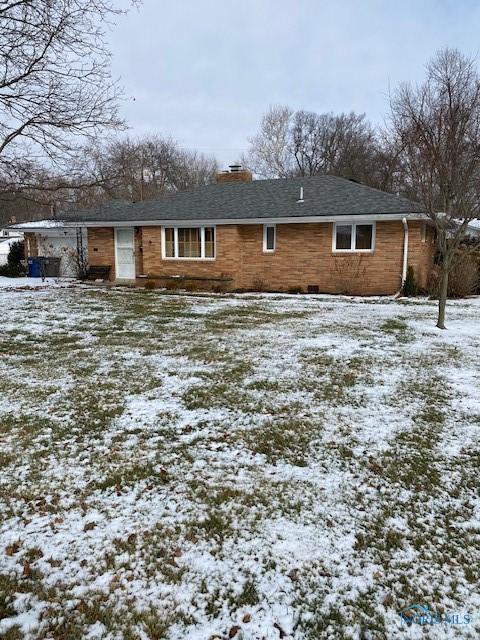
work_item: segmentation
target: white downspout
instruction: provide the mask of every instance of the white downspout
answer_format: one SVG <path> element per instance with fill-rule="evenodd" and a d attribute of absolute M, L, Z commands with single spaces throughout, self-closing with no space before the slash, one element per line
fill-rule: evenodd
<path fill-rule="evenodd" d="M 404 217 L 402 220 L 404 231 L 403 257 L 402 278 L 401 283 L 403 288 L 406 278 L 407 274 L 408 258 L 408 245 L 409 233 L 407 219 Z"/>

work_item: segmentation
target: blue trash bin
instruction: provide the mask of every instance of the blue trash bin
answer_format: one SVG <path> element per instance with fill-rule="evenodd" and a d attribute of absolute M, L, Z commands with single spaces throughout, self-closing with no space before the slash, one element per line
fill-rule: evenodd
<path fill-rule="evenodd" d="M 39 258 L 35 258 L 29 257 L 27 260 L 27 269 L 28 277 L 37 278 L 41 277 L 41 261 Z"/>

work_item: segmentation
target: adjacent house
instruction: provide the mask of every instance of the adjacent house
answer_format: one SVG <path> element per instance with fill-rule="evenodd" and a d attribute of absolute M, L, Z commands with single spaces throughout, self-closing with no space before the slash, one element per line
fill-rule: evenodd
<path fill-rule="evenodd" d="M 74 213 L 61 220 L 32 223 L 26 228 L 27 246 L 35 246 L 37 236 L 47 231 L 42 225 L 62 231 L 85 229 L 89 267 L 109 267 L 109 279 L 116 282 L 144 284 L 147 279 L 161 287 L 190 282 L 199 288 L 290 290 L 366 295 L 395 293 L 400 289 L 408 266 L 412 265 L 419 287 L 426 287 L 434 252 L 434 232 L 420 206 L 404 198 L 389 194 L 346 179 L 330 176 L 301 177 L 289 179 L 253 180 L 250 172 L 233 165 L 229 171 L 218 174 L 217 183 L 166 196 L 156 200 L 135 203 L 115 202 Z"/>
<path fill-rule="evenodd" d="M 7 264 L 8 260 L 8 255 L 10 251 L 11 246 L 15 243 L 23 240 L 23 233 L 19 231 L 12 229 L 4 228 L 0 228 L 0 266 Z"/>
<path fill-rule="evenodd" d="M 49 219 L 16 224 L 13 228 L 22 230 L 24 235 L 26 258 L 58 258 L 58 273 L 59 277 L 75 278 L 80 275 L 87 260 L 87 234 L 85 228 L 81 225 L 76 224 L 72 225 L 60 220 Z"/>

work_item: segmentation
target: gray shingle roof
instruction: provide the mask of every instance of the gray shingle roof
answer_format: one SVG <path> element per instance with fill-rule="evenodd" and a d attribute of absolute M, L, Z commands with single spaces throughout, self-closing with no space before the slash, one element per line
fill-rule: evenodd
<path fill-rule="evenodd" d="M 365 214 L 404 214 L 421 212 L 423 207 L 404 198 L 383 192 L 349 180 L 332 176 L 316 176 L 288 179 L 257 180 L 250 182 L 230 182 L 210 185 L 169 195 L 156 200 L 134 203 L 114 202 L 87 210 L 74 212 L 63 219 L 70 221 L 95 222 L 175 221 L 224 220 L 318 216 L 349 216 Z M 301 186 L 304 192 L 304 203 L 297 203 Z"/>

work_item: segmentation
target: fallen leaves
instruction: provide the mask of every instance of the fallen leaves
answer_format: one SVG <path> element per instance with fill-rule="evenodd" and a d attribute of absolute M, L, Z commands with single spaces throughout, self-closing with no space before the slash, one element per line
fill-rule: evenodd
<path fill-rule="evenodd" d="M 20 544 L 17 542 L 15 542 L 5 548 L 5 552 L 7 556 L 12 556 L 18 552 L 20 548 Z"/>

